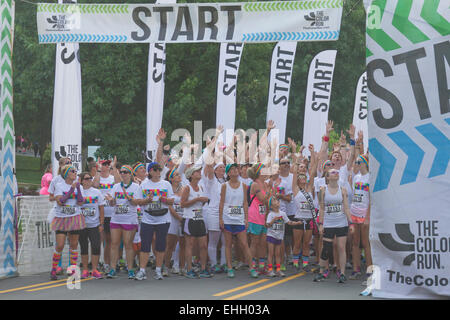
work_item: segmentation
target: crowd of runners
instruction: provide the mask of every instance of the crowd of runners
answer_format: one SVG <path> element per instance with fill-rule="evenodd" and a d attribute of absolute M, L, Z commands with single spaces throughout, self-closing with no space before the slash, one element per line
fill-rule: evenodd
<path fill-rule="evenodd" d="M 163 146 L 166 134 L 162 128 L 156 138 L 159 145 L 155 161 L 150 163 L 118 164 L 116 159 L 90 163 L 87 171 L 77 172 L 68 158 L 60 158 L 57 176 L 53 178 L 48 189 L 49 199 L 55 203 L 49 217 L 56 239 L 50 277 L 55 281 L 62 272 L 62 253 L 68 236 L 69 250 L 68 265 L 81 265 L 81 278 L 116 278 L 119 272 L 127 271 L 129 279 L 144 280 L 151 271 L 158 281 L 171 274 L 192 278 L 208 278 L 218 273 L 224 273 L 232 279 L 236 272 L 248 272 L 250 277 L 284 277 L 287 266 L 297 272 L 314 272 L 314 281 L 322 281 L 334 273 L 341 284 L 349 279 L 363 281 L 369 274 L 361 271 L 362 266 L 368 267 L 372 264 L 369 237 L 370 210 L 368 157 L 364 152 L 362 131 L 356 134 L 353 124 L 347 131 L 348 138 L 342 133 L 338 144 L 333 145 L 329 153 L 329 138 L 334 124 L 328 121 L 319 152 L 315 152 L 314 145 L 299 146 L 290 138 L 288 144 L 271 145 L 268 136 L 274 125 L 271 120 L 252 158 L 250 147 L 239 153 L 235 143 L 241 141 L 237 135 L 227 147 L 218 138 L 223 131 L 219 127 L 213 139 L 209 139 L 201 157 L 188 162 L 185 156 L 179 157 Z M 278 150 L 273 161 L 264 161 L 271 148 Z"/>

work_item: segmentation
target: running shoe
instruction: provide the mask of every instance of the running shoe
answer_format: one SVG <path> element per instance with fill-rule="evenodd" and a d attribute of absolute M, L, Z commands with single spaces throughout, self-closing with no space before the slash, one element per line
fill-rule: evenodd
<path fill-rule="evenodd" d="M 111 279 L 112 278 L 117 278 L 117 275 L 115 270 L 113 269 L 112 269 L 108 272 L 107 277 L 107 278 Z"/>
<path fill-rule="evenodd" d="M 186 277 L 192 279 L 196 279 L 198 278 L 196 273 L 192 270 L 191 270 L 186 273 Z"/>
<path fill-rule="evenodd" d="M 81 275 L 81 279 L 84 279 L 89 278 L 90 274 L 88 270 L 83 270 L 82 274 Z"/>
<path fill-rule="evenodd" d="M 197 273 L 201 271 L 201 268 L 199 264 L 197 263 L 193 263 L 192 266 L 194 272 Z"/>
<path fill-rule="evenodd" d="M 202 278 L 210 278 L 211 276 L 211 275 L 206 269 L 204 270 L 199 273 L 199 277 Z"/>
<path fill-rule="evenodd" d="M 303 266 L 303 271 L 308 273 L 311 272 L 311 265 L 309 264 L 307 264 Z"/>
<path fill-rule="evenodd" d="M 186 268 L 182 268 L 180 272 L 182 276 L 186 276 L 187 274 L 187 269 Z"/>
<path fill-rule="evenodd" d="M 97 270 L 93 270 L 92 273 L 92 277 L 95 279 L 103 279 L 103 275 Z"/>
<path fill-rule="evenodd" d="M 115 269 L 117 273 L 120 273 L 121 268 L 119 264 L 117 262 L 116 267 Z"/>
<path fill-rule="evenodd" d="M 167 268 L 164 266 L 162 268 L 162 273 L 163 277 L 167 277 L 169 276 L 169 272 Z"/>
<path fill-rule="evenodd" d="M 134 270 L 129 270 L 128 273 L 128 279 L 134 279 L 136 275 Z"/>
<path fill-rule="evenodd" d="M 325 279 L 328 279 L 330 274 L 330 272 L 328 268 L 327 270 L 324 270 L 326 271 L 322 274 Z"/>
<path fill-rule="evenodd" d="M 353 269 L 353 267 L 351 263 L 349 262 L 347 262 L 346 265 L 346 269 L 351 269 L 349 270 Z"/>
<path fill-rule="evenodd" d="M 221 267 L 221 272 L 222 272 L 226 273 L 228 270 L 228 268 L 226 264 L 222 264 Z"/>
<path fill-rule="evenodd" d="M 347 280 L 346 276 L 342 273 L 341 273 L 339 277 L 337 282 L 340 283 L 345 283 Z"/>
<path fill-rule="evenodd" d="M 62 275 L 63 273 L 63 269 L 61 267 L 57 267 L 56 270 L 56 275 Z"/>
<path fill-rule="evenodd" d="M 326 279 L 327 278 L 323 275 L 325 274 L 319 273 L 315 275 L 313 279 L 314 282 L 320 282 Z"/>
<path fill-rule="evenodd" d="M 222 269 L 220 265 L 216 264 L 213 269 L 213 272 L 216 273 L 221 273 L 222 271 Z"/>
<path fill-rule="evenodd" d="M 180 274 L 180 270 L 179 266 L 173 266 L 171 270 L 171 273 L 174 274 Z"/>
<path fill-rule="evenodd" d="M 162 276 L 161 272 L 155 272 L 154 279 L 157 280 L 163 280 L 163 274 Z"/>
<path fill-rule="evenodd" d="M 255 269 L 251 269 L 250 272 L 251 277 L 254 278 L 258 278 L 258 273 Z"/>
<path fill-rule="evenodd" d="M 246 266 L 245 263 L 244 263 L 240 261 L 239 261 L 236 266 L 235 269 L 236 270 L 240 270 L 244 268 Z"/>
<path fill-rule="evenodd" d="M 53 280 L 58 280 L 58 279 L 57 275 L 56 270 L 52 270 L 50 274 L 50 280 L 55 281 Z"/>
<path fill-rule="evenodd" d="M 272 270 L 268 272 L 267 276 L 270 277 L 275 277 L 276 275 L 274 271 Z"/>
<path fill-rule="evenodd" d="M 146 272 L 141 270 L 139 270 L 136 275 L 134 279 L 139 281 L 144 280 L 146 280 L 147 279 L 146 274 Z"/>
<path fill-rule="evenodd" d="M 277 271 L 276 275 L 277 273 L 277 276 L 281 277 L 285 277 L 285 273 L 284 273 L 280 270 L 281 271 Z"/>
<path fill-rule="evenodd" d="M 234 278 L 235 276 L 234 270 L 232 268 L 228 270 L 227 275 L 228 278 Z"/>
<path fill-rule="evenodd" d="M 103 268 L 103 272 L 105 275 L 109 273 L 111 269 L 109 265 L 110 264 L 104 264 Z"/>
<path fill-rule="evenodd" d="M 357 271 L 353 271 L 349 277 L 349 280 L 359 280 L 361 276 L 361 272 Z"/>
<path fill-rule="evenodd" d="M 299 265 L 298 262 L 294 262 L 293 265 L 293 266 L 295 269 L 299 269 Z"/>

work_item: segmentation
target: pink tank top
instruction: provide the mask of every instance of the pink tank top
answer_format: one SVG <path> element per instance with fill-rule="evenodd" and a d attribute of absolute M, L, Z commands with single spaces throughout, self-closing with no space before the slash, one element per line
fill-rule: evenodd
<path fill-rule="evenodd" d="M 254 198 L 249 208 L 248 221 L 255 224 L 261 225 L 265 225 L 266 219 L 266 207 L 263 203 L 259 201 L 258 197 L 254 195 L 250 195 L 250 199 L 254 197 Z M 266 193 L 266 192 L 262 190 L 259 191 L 263 193 L 264 197 Z"/>

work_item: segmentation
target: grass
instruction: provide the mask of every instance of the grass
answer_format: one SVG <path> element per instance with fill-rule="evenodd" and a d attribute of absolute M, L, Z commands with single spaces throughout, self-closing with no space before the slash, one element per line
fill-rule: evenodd
<path fill-rule="evenodd" d="M 31 184 L 40 186 L 41 180 L 43 173 L 40 168 L 40 158 L 31 157 L 16 155 L 16 172 L 17 180 L 19 184 Z"/>

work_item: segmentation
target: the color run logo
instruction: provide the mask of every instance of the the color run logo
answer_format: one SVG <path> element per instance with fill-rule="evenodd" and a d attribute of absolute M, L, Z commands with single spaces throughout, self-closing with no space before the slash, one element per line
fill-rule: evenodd
<path fill-rule="evenodd" d="M 402 242 L 396 241 L 391 233 L 380 233 L 379 238 L 382 244 L 391 251 L 404 252 L 409 253 L 402 259 L 402 265 L 410 267 L 415 262 L 416 270 L 445 270 L 444 262 L 450 252 L 450 237 L 442 235 L 438 227 L 439 221 L 433 220 L 421 220 L 416 222 L 416 234 L 411 233 L 410 224 L 395 224 L 396 235 Z M 436 275 L 430 276 L 426 276 L 419 274 L 407 274 L 394 270 L 387 270 L 388 281 L 402 284 L 420 286 L 447 286 L 449 282 L 449 278 Z"/>

